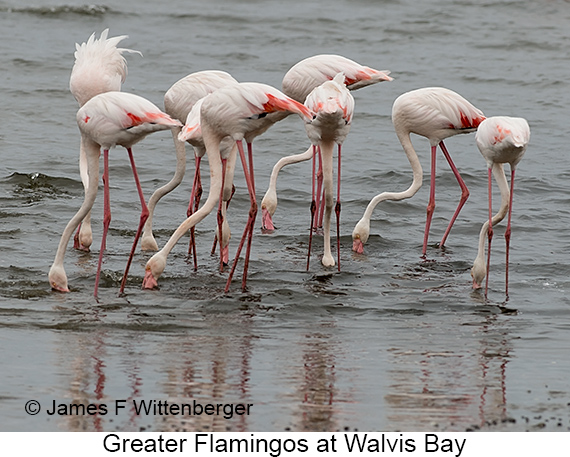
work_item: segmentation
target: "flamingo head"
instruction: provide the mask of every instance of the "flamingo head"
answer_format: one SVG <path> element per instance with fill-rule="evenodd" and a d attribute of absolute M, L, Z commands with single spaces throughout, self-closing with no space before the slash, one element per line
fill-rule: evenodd
<path fill-rule="evenodd" d="M 49 280 L 52 290 L 65 293 L 70 292 L 67 283 L 67 278 L 63 267 L 59 266 L 52 266 L 49 273 Z"/>
<path fill-rule="evenodd" d="M 363 218 L 357 224 L 354 229 L 352 234 L 353 242 L 353 251 L 361 255 L 364 251 L 364 244 L 368 241 L 370 231 L 369 222 Z"/>
<path fill-rule="evenodd" d="M 272 221 L 272 216 L 268 209 L 264 207 L 262 207 L 262 230 L 267 231 L 274 231 L 275 227 Z"/>
<path fill-rule="evenodd" d="M 145 267 L 145 276 L 143 280 L 142 289 L 157 289 L 158 285 L 157 281 L 166 267 L 166 261 L 163 255 L 159 252 L 152 256 L 147 263 Z"/>
<path fill-rule="evenodd" d="M 473 289 L 480 289 L 484 278 L 485 278 L 487 272 L 486 269 L 485 261 L 483 257 L 477 257 L 473 264 L 471 271 L 471 275 L 473 279 L 473 286 L 472 284 Z"/>
<path fill-rule="evenodd" d="M 270 188 L 266 193 L 263 199 L 261 204 L 262 212 L 262 230 L 272 231 L 276 229 L 272 221 L 272 217 L 276 210 L 277 206 L 277 196 L 275 190 Z"/>
<path fill-rule="evenodd" d="M 74 248 L 86 252 L 90 252 L 90 247 L 92 243 L 93 239 L 92 234 L 92 230 L 90 224 L 82 223 L 79 230 L 74 237 Z"/>

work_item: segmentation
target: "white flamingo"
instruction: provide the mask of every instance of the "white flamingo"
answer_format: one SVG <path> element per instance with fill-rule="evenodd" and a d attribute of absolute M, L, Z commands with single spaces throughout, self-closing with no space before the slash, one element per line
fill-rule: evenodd
<path fill-rule="evenodd" d="M 111 91 L 120 91 L 127 75 L 127 62 L 122 53 L 128 52 L 143 55 L 138 51 L 117 47 L 120 42 L 129 37 L 125 35 L 108 38 L 109 29 L 105 29 L 97 40 L 94 32 L 88 40 L 80 45 L 76 43 L 75 62 L 71 72 L 69 86 L 71 92 L 81 107 L 89 100 L 96 95 Z M 74 248 L 81 250 L 88 251 L 92 243 L 92 233 L 90 211 L 85 217 L 74 238 Z M 82 141 L 80 147 L 80 174 L 85 192 L 89 186 L 89 177 L 87 173 L 87 159 Z"/>
<path fill-rule="evenodd" d="M 331 80 L 339 73 L 343 73 L 345 77 L 344 84 L 350 90 L 354 90 L 384 81 L 393 81 L 388 70 L 381 71 L 365 66 L 345 57 L 338 55 L 323 54 L 307 58 L 294 65 L 285 75 L 282 82 L 283 93 L 300 103 L 304 103 L 310 92 L 325 82 Z M 281 158 L 274 166 L 270 178 L 270 183 L 261 203 L 262 211 L 262 228 L 267 231 L 275 230 L 272 218 L 276 210 L 278 202 L 276 189 L 278 174 L 284 166 L 308 160 L 313 157 L 313 149 L 311 145 L 306 152 Z M 317 202 L 320 197 L 320 183 L 317 192 Z"/>
<path fill-rule="evenodd" d="M 228 159 L 221 156 L 220 145 L 223 139 L 229 136 L 236 142 L 240 154 L 251 202 L 249 217 L 226 284 L 227 292 L 244 243 L 247 237 L 247 245 L 241 289 L 245 289 L 253 229 L 257 210 L 255 191 L 251 144 L 254 138 L 263 133 L 275 123 L 292 113 L 296 113 L 308 120 L 312 120 L 312 115 L 306 107 L 286 96 L 276 89 L 268 85 L 256 83 L 241 83 L 217 90 L 204 99 L 200 112 L 200 124 L 185 126 L 186 135 L 192 135 L 192 130 L 200 128 L 208 157 L 210 169 L 210 188 L 206 202 L 194 213 L 178 227 L 164 247 L 147 261 L 143 288 L 152 289 L 158 286 L 157 281 L 165 269 L 167 256 L 177 242 L 189 229 L 197 224 L 212 211 L 224 187 L 225 167 L 222 162 Z M 249 164 L 246 159 L 242 144 L 243 138 L 248 143 Z"/>
<path fill-rule="evenodd" d="M 104 222 L 94 294 L 97 299 L 101 265 L 106 243 L 106 237 L 111 218 L 109 190 L 109 168 L 108 163 L 109 149 L 117 145 L 123 146 L 127 149 L 142 207 L 143 207 L 137 232 L 121 284 L 121 294 L 124 290 L 130 264 L 144 223 L 148 215 L 148 211 L 137 174 L 132 153 L 132 146 L 152 132 L 180 126 L 180 122 L 171 118 L 146 99 L 136 95 L 120 92 L 107 92 L 93 97 L 80 108 L 76 116 L 86 154 L 89 183 L 83 204 L 67 225 L 60 240 L 55 258 L 49 273 L 49 281 L 52 289 L 63 292 L 69 292 L 66 275 L 63 266 L 66 247 L 73 232 L 92 208 L 98 189 L 99 159 L 102 148 L 104 156 Z"/>
<path fill-rule="evenodd" d="M 462 191 L 460 201 L 439 245 L 443 247 L 455 220 L 469 195 L 468 190 L 442 140 L 454 135 L 474 132 L 485 118 L 483 113 L 460 95 L 448 89 L 437 87 L 432 87 L 414 90 L 400 95 L 393 104 L 392 119 L 396 133 L 413 170 L 413 182 L 405 192 L 384 192 L 374 197 L 368 205 L 363 216 L 352 231 L 353 250 L 358 253 L 363 253 L 363 246 L 369 238 L 371 215 L 377 204 L 386 200 L 402 200 L 412 197 L 421 188 L 423 177 L 422 169 L 410 137 L 411 132 L 426 137 L 431 144 L 431 163 L 430 192 L 422 252 L 422 257 L 426 255 L 428 238 L 431 221 L 435 207 L 435 188 L 436 152 L 439 145 L 455 176 Z"/>
<path fill-rule="evenodd" d="M 523 118 L 516 118 L 503 116 L 489 117 L 480 124 L 476 134 L 476 143 L 487 164 L 488 170 L 488 188 L 489 220 L 484 223 L 479 238 L 478 253 L 473 265 L 471 272 L 473 280 L 473 288 L 480 288 L 483 278 L 486 278 L 485 289 L 485 297 L 487 297 L 491 248 L 491 242 L 493 235 L 493 227 L 505 217 L 507 209 L 509 213 L 507 227 L 505 232 L 506 248 L 506 270 L 505 291 L 508 298 L 508 279 L 509 251 L 511 235 L 511 221 L 515 171 L 525 152 L 530 138 L 530 129 L 527 121 Z M 491 176 L 493 172 L 501 193 L 501 207 L 496 216 L 492 217 L 492 209 Z M 510 193 L 503 168 L 503 163 L 509 163 L 511 168 Z M 486 263 L 484 251 L 485 237 L 488 241 L 488 250 Z"/>
<path fill-rule="evenodd" d="M 344 83 L 345 77 L 344 73 L 338 73 L 332 81 L 328 81 L 317 87 L 307 96 L 305 104 L 315 115 L 313 120 L 305 125 L 307 133 L 313 145 L 314 157 L 318 147 L 322 154 L 324 198 L 325 207 L 323 228 L 324 246 L 324 254 L 322 258 L 322 264 L 327 267 L 334 266 L 335 262 L 331 253 L 330 236 L 331 217 L 333 206 L 333 155 L 334 145 L 338 144 L 337 189 L 337 201 L 335 209 L 337 226 L 337 248 L 338 268 L 340 272 L 340 221 L 341 146 L 349 132 L 354 110 L 354 99 Z M 314 186 L 315 158 L 313 158 L 313 201 L 311 205 L 311 218 L 314 219 L 315 207 L 315 190 Z M 310 225 L 309 253 L 307 264 L 308 270 L 311 247 L 313 219 Z"/>
<path fill-rule="evenodd" d="M 165 94 L 164 99 L 165 112 L 173 118 L 185 123 L 194 105 L 201 99 L 219 88 L 238 83 L 228 72 L 213 70 L 206 70 L 190 74 L 173 84 Z M 148 202 L 149 216 L 145 224 L 141 240 L 141 249 L 148 251 L 157 251 L 158 247 L 152 231 L 154 209 L 161 198 L 174 189 L 180 184 L 184 176 L 186 168 L 186 156 L 185 141 L 178 140 L 181 128 L 173 128 L 172 134 L 175 147 L 177 162 L 175 174 L 169 182 L 155 191 Z M 187 213 L 188 216 L 196 210 L 202 192 L 200 176 L 200 162 L 205 153 L 205 149 L 201 136 L 194 136 L 186 140 L 194 147 L 195 171 L 190 201 Z M 224 198 L 227 202 L 231 195 L 231 187 L 233 180 L 233 167 L 230 168 L 228 178 L 230 189 L 224 191 Z M 197 268 L 192 229 L 192 239 L 190 248 L 194 255 L 194 267 Z M 236 143 L 229 141 L 224 141 L 222 147 L 233 147 Z M 236 159 L 236 151 L 230 156 L 230 163 Z M 227 262 L 227 255 L 221 261 Z M 227 244 L 223 248 L 227 254 Z M 229 242 L 229 236 L 224 239 Z"/>

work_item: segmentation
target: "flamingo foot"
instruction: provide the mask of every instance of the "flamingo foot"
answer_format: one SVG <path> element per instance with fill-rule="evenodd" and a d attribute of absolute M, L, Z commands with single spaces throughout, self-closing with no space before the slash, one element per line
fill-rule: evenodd
<path fill-rule="evenodd" d="M 274 231 L 275 227 L 272 221 L 272 217 L 270 213 L 266 208 L 262 208 L 262 232 L 265 233 L 270 233 Z"/>

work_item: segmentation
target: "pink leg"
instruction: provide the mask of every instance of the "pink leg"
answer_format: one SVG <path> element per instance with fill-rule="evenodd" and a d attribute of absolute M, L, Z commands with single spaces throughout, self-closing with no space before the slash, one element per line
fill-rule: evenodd
<path fill-rule="evenodd" d="M 485 297 L 487 297 L 488 291 L 489 275 L 490 263 L 491 247 L 491 243 L 493 235 L 492 218 L 492 169 L 488 167 L 488 190 L 489 212 L 488 240 L 487 268 L 486 274 Z"/>
<path fill-rule="evenodd" d="M 427 251 L 427 244 L 429 235 L 429 231 L 435 207 L 435 186 L 436 164 L 436 146 L 431 146 L 431 168 L 430 185 L 430 189 L 429 200 L 427 208 L 427 213 L 423 244 L 422 253 L 422 257 L 425 258 Z"/>
<path fill-rule="evenodd" d="M 128 148 L 127 150 L 139 196 L 142 209 L 138 227 L 127 264 L 125 270 L 121 283 L 120 290 L 120 294 L 124 293 L 124 289 L 126 284 L 129 269 L 141 234 L 145 223 L 149 216 L 149 211 L 147 206 L 145 200 L 136 168 L 131 148 Z"/>
<path fill-rule="evenodd" d="M 337 182 L 337 202 L 335 208 L 336 219 L 337 227 L 337 249 L 338 269 L 339 273 L 341 271 L 340 262 L 340 213 L 341 209 L 340 196 L 341 170 L 341 146 L 339 143 L 338 148 L 338 166 L 337 175 L 338 175 Z"/>
<path fill-rule="evenodd" d="M 200 171 L 201 157 L 195 156 L 195 172 L 189 205 L 187 211 L 187 217 L 190 217 L 198 208 L 202 193 L 202 189 Z M 195 240 L 195 227 L 190 228 L 190 238 L 188 254 L 193 257 L 194 271 L 197 271 L 197 256 Z"/>
<path fill-rule="evenodd" d="M 223 199 L 224 186 L 225 180 L 227 159 L 222 159 L 222 179 L 220 195 L 219 200 L 217 217 L 218 229 L 218 236 L 220 239 L 219 246 L 220 244 L 220 272 L 223 272 L 224 263 L 223 258 L 222 227 L 224 219 L 223 220 L 222 205 L 224 204 Z"/>
<path fill-rule="evenodd" d="M 462 208 L 467 200 L 469 196 L 469 192 L 467 187 L 458 170 L 452 160 L 442 140 L 442 142 L 439 144 L 458 182 L 462 192 L 461 197 L 459 203 L 451 220 L 444 234 L 440 243 L 440 247 L 443 247 L 452 227 Z"/>
<path fill-rule="evenodd" d="M 229 207 L 229 205 L 233 196 L 235 192 L 235 185 L 232 185 L 232 191 L 230 197 L 226 203 L 225 201 L 226 207 L 226 212 Z M 217 245 L 217 238 L 215 235 L 214 239 L 211 252 L 211 256 L 213 256 L 215 253 Z"/>
<path fill-rule="evenodd" d="M 509 254 L 511 235 L 511 221 L 513 200 L 514 182 L 515 174 L 515 170 L 513 167 L 511 170 L 510 197 L 509 209 L 508 222 L 507 227 L 505 232 L 506 248 L 506 279 L 505 284 L 506 296 L 508 299 L 508 285 L 509 263 Z"/>
<path fill-rule="evenodd" d="M 313 230 L 317 230 L 322 227 L 322 224 L 324 212 L 324 190 L 322 185 L 323 181 L 322 161 L 322 157 L 321 153 L 320 146 L 317 146 L 317 155 L 319 164 L 319 168 L 316 175 L 317 183 L 316 193 L 315 198 L 316 205 L 315 209 L 318 216 L 314 221 L 314 225 Z"/>
<path fill-rule="evenodd" d="M 319 202 L 317 206 L 318 208 L 318 216 L 317 220 L 315 224 L 315 231 L 316 231 L 323 228 L 323 223 L 325 207 L 324 200 L 325 202 L 325 189 L 323 188 L 321 193 L 320 196 Z M 322 176 L 320 179 L 321 179 L 322 182 Z"/>
<path fill-rule="evenodd" d="M 257 205 L 255 195 L 255 189 L 253 179 L 253 170 L 251 145 L 248 143 L 248 149 L 250 161 L 250 165 L 248 166 L 244 151 L 242 142 L 238 140 L 237 144 L 250 197 L 251 205 L 249 213 L 248 221 L 236 252 L 236 256 L 233 263 L 225 288 L 226 293 L 229 289 L 230 284 L 237 265 L 240 254 L 247 237 L 248 239 L 248 246 L 246 252 L 246 257 L 242 282 L 242 290 L 245 290 L 245 286 L 247 277 L 247 269 L 249 261 L 249 256 L 254 225 L 257 212 Z"/>
<path fill-rule="evenodd" d="M 104 172 L 102 178 L 104 186 L 104 207 L 103 230 L 96 277 L 94 292 L 95 299 L 98 299 L 98 287 L 100 279 L 103 255 L 106 248 L 106 238 L 111 219 L 110 201 L 109 184 L 109 151 L 107 148 L 104 152 Z"/>
<path fill-rule="evenodd" d="M 313 144 L 313 154 L 311 179 L 312 183 L 312 199 L 310 208 L 311 216 L 311 220 L 309 234 L 309 241 L 307 263 L 307 272 L 309 269 L 310 261 L 310 257 L 312 242 L 313 228 L 315 217 L 316 208 L 317 208 L 315 197 L 315 173 L 316 165 L 317 147 Z"/>
<path fill-rule="evenodd" d="M 246 291 L 246 283 L 252 242 L 255 220 L 257 212 L 257 206 L 255 188 L 255 183 L 253 161 L 252 143 L 248 143 L 248 156 L 250 172 L 250 199 L 252 203 L 249 216 L 249 224 L 250 226 L 248 236 L 248 242 L 244 264 L 244 270 L 242 280 L 242 291 Z"/>

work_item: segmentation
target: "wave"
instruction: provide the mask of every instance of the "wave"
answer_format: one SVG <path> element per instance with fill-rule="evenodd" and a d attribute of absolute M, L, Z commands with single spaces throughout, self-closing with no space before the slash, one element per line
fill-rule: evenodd
<path fill-rule="evenodd" d="M 92 4 L 90 5 L 82 5 L 78 6 L 70 5 L 45 6 L 37 7 L 6 7 L 0 8 L 0 12 L 14 13 L 29 14 L 43 16 L 50 16 L 55 17 L 69 14 L 91 16 L 101 16 L 111 11 L 111 8 L 105 5 L 96 5 Z"/>

